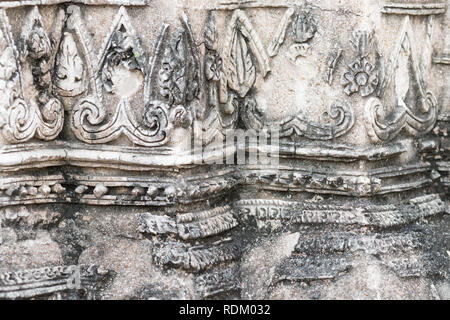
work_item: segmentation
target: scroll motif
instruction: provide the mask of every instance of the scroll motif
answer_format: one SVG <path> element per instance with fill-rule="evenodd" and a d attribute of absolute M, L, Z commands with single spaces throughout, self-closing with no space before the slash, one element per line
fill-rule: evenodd
<path fill-rule="evenodd" d="M 355 117 L 353 109 L 351 105 L 344 101 L 337 101 L 329 106 L 328 115 L 334 120 L 334 124 L 327 125 L 325 124 L 311 122 L 301 113 L 281 122 L 267 123 L 265 122 L 263 115 L 258 111 L 255 100 L 248 100 L 246 103 L 246 110 L 243 116 L 243 120 L 246 126 L 252 129 L 261 130 L 278 127 L 280 131 L 280 137 L 285 137 L 295 135 L 300 136 L 304 136 L 309 139 L 318 140 L 329 140 L 341 136 L 349 131 L 353 126 L 355 121 Z"/>
<path fill-rule="evenodd" d="M 23 89 L 21 69 L 18 59 L 18 53 L 12 37 L 7 16 L 4 10 L 0 10 L 0 126 L 3 135 L 10 143 L 23 143 L 35 137 L 44 140 L 52 140 L 56 138 L 62 129 L 64 118 L 64 112 L 62 104 L 55 98 L 48 94 L 48 90 L 51 85 L 48 60 L 50 45 L 48 38 L 43 30 L 41 20 L 37 8 L 33 9 L 27 20 L 32 22 L 32 27 L 29 31 L 26 44 L 30 57 L 40 62 L 40 67 L 33 72 L 33 79 L 40 93 L 38 103 L 42 104 L 42 111 L 34 100 L 30 100 L 29 104 L 25 101 Z"/>
<path fill-rule="evenodd" d="M 171 124 L 186 128 L 191 125 L 194 118 L 203 113 L 199 103 L 200 87 L 200 61 L 195 41 L 186 15 L 183 13 L 180 19 L 182 26 L 176 29 L 171 38 L 166 45 L 164 51 L 160 50 L 161 57 L 156 57 L 160 62 L 159 69 L 156 74 L 151 74 L 150 84 L 151 90 L 158 87 L 158 90 L 150 91 L 149 100 L 146 104 L 149 111 L 153 110 L 152 107 L 155 101 L 159 99 L 165 101 L 171 114 Z"/>
<path fill-rule="evenodd" d="M 393 80 L 396 99 L 396 105 L 392 110 L 388 110 L 378 98 L 372 98 L 367 101 L 365 113 L 365 122 L 368 135 L 373 142 L 393 140 L 404 127 L 407 132 L 414 136 L 427 133 L 434 127 L 436 120 L 436 112 L 437 102 L 433 94 L 426 90 L 425 82 L 420 69 L 412 43 L 413 41 L 413 33 L 408 15 L 403 21 L 403 26 L 398 40 L 390 60 L 390 64 L 385 80 L 380 86 L 382 94 Z"/>
<path fill-rule="evenodd" d="M 89 73 L 91 81 L 91 94 L 79 100 L 72 112 L 71 127 L 77 138 L 84 142 L 98 144 L 113 141 L 123 134 L 132 142 L 138 145 L 150 147 L 166 144 L 174 125 L 178 125 L 186 120 L 185 102 L 193 99 L 198 93 L 199 84 L 197 78 L 193 77 L 193 70 L 197 70 L 198 59 L 192 58 L 193 54 L 190 50 L 195 47 L 191 44 L 187 46 L 188 39 L 191 35 L 186 23 L 174 37 L 168 46 L 163 50 L 162 45 L 167 36 L 167 25 L 162 28 L 151 63 L 149 72 L 147 72 L 147 60 L 136 33 L 131 23 L 125 8 L 121 7 L 113 23 L 111 31 L 104 44 L 98 62 L 92 56 L 90 65 L 95 66 Z M 145 83 L 144 96 L 146 102 L 144 115 L 141 121 L 136 120 L 131 104 L 131 99 L 141 87 L 141 83 Z M 103 89 L 119 98 L 119 103 L 114 115 L 106 121 L 106 110 L 103 104 Z M 73 21 L 73 27 L 81 35 L 85 34 L 80 23 L 79 9 L 72 11 Z M 156 99 L 152 87 L 157 79 L 163 85 Z M 158 70 L 156 63 L 162 64 Z M 84 43 L 90 42 L 84 39 Z"/>

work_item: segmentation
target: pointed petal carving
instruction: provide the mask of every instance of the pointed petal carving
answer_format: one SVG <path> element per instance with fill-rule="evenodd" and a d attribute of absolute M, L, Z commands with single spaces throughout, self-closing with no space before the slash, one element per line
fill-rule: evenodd
<path fill-rule="evenodd" d="M 280 137 L 297 136 L 303 136 L 312 140 L 330 140 L 343 135 L 351 130 L 355 122 L 355 118 L 354 111 L 351 105 L 344 101 L 337 101 L 330 105 L 328 109 L 328 114 L 330 118 L 334 120 L 334 123 L 329 125 L 328 124 L 314 123 L 308 119 L 301 113 L 281 122 L 266 123 L 263 118 L 256 109 L 256 103 L 253 99 L 249 99 L 245 104 L 246 110 L 245 114 L 243 118 L 245 124 L 249 129 L 262 130 L 266 130 L 278 128 Z"/>
<path fill-rule="evenodd" d="M 224 59 L 224 71 L 226 75 L 228 86 L 233 90 L 237 92 L 240 97 L 244 97 L 254 84 L 256 77 L 256 73 L 252 55 L 256 58 L 262 74 L 264 78 L 270 70 L 270 65 L 268 56 L 258 36 L 249 19 L 242 10 L 235 10 L 232 16 L 227 29 L 225 50 Z M 226 103 L 226 94 L 224 93 L 226 82 L 222 81 L 221 86 L 221 102 Z"/>
<path fill-rule="evenodd" d="M 392 84 L 396 95 L 396 106 L 388 110 L 379 99 L 373 98 L 367 101 L 365 113 L 365 123 L 368 135 L 373 142 L 388 141 L 393 139 L 404 129 L 410 134 L 414 136 L 423 135 L 433 129 L 437 118 L 436 112 L 437 108 L 437 102 L 433 94 L 425 89 L 425 83 L 417 58 L 414 45 L 414 35 L 408 15 L 403 21 L 403 25 L 393 52 L 387 70 L 387 74 L 382 83 L 380 89 L 381 95 L 385 92 L 387 87 Z M 413 88 L 417 88 L 417 90 L 410 90 Z"/>
<path fill-rule="evenodd" d="M 124 134 L 133 143 L 141 146 L 152 147 L 164 145 L 168 140 L 174 126 L 190 123 L 191 116 L 187 106 L 199 95 L 199 59 L 195 44 L 185 17 L 182 20 L 183 27 L 176 32 L 169 45 L 164 48 L 164 41 L 168 33 L 168 25 L 164 24 L 160 30 L 160 34 L 154 47 L 153 56 L 148 67 L 146 56 L 124 6 L 120 8 L 112 24 L 110 32 L 105 41 L 98 59 L 98 68 L 94 70 L 93 87 L 93 94 L 79 100 L 73 110 L 70 124 L 76 137 L 82 141 L 93 144 L 109 143 Z M 116 77 L 117 68 L 121 68 L 121 72 L 139 73 L 145 76 L 144 95 L 145 107 L 143 116 L 141 120 L 137 120 L 131 105 L 131 95 L 128 90 L 123 90 L 122 86 L 127 86 L 132 79 L 126 83 L 120 82 L 123 77 Z M 103 103 L 103 90 L 115 94 L 120 97 L 118 106 L 111 118 L 106 120 L 106 112 Z M 163 82 L 167 87 L 162 86 L 161 92 L 154 91 L 155 81 Z M 160 100 L 159 97 L 168 97 L 166 102 Z M 141 85 L 133 85 L 135 89 Z"/>
<path fill-rule="evenodd" d="M 23 143 L 35 137 L 44 140 L 52 140 L 56 138 L 62 129 L 64 120 L 64 110 L 62 104 L 55 98 L 48 98 L 41 110 L 33 100 L 28 105 L 23 97 L 23 90 L 21 80 L 21 70 L 18 58 L 18 54 L 11 33 L 7 15 L 4 10 L 0 10 L 0 97 L 0 125 L 4 138 L 12 143 Z M 36 34 L 37 37 L 30 37 L 33 41 L 28 49 L 36 49 L 29 53 L 41 58 L 46 52 L 47 48 L 45 37 Z M 30 17 L 39 17 L 37 9 L 33 9 Z M 30 31 L 30 36 L 34 32 Z"/>

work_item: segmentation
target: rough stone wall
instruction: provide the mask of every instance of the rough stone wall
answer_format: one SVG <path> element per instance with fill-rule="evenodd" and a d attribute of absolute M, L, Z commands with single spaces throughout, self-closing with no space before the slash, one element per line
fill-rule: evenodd
<path fill-rule="evenodd" d="M 446 0 L 386 0 L 304 1 L 280 0 L 230 1 L 222 0 L 32 0 L 0 1 L 0 299 L 237 299 L 450 299 L 450 218 L 448 214 L 450 93 L 450 2 Z M 221 141 L 233 133 L 256 134 L 243 141 Z M 266 158 L 253 161 L 253 154 L 266 154 Z"/>

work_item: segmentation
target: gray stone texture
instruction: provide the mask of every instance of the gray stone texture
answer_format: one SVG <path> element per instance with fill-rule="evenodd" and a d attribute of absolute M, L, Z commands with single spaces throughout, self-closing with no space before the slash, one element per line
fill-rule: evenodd
<path fill-rule="evenodd" d="M 449 214 L 450 158 L 450 13 L 448 0 L 293 1 L 289 0 L 228 1 L 216 0 L 72 0 L 0 1 L 0 299 L 450 299 L 450 218 Z M 226 149 L 216 148 L 215 141 L 231 132 L 262 132 L 277 128 L 280 142 L 264 145 L 231 143 Z M 227 163 L 218 161 L 256 152 L 268 151 L 270 163 Z"/>

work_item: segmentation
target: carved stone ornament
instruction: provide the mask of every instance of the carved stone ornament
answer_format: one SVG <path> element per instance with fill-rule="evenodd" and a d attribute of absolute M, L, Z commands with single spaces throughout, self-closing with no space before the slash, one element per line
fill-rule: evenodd
<path fill-rule="evenodd" d="M 13 40 L 8 19 L 4 10 L 0 8 L 0 45 L 1 49 L 0 78 L 1 76 L 0 87 L 1 102 L 0 109 L 0 127 L 4 138 L 11 143 L 23 143 L 35 137 L 44 140 L 52 140 L 56 138 L 62 129 L 64 120 L 64 114 L 62 104 L 56 99 L 52 97 L 47 97 L 42 109 L 38 106 L 36 101 L 32 99 L 28 103 L 24 100 L 23 85 L 20 64 L 18 58 L 18 52 Z M 35 8 L 34 11 L 36 29 L 31 31 L 27 40 L 27 46 L 32 50 L 29 56 L 34 56 L 34 58 L 41 59 L 48 51 L 48 40 L 39 25 L 39 16 Z M 37 77 L 44 80 L 39 85 L 45 87 L 48 83 L 48 74 Z M 37 73 L 44 72 L 38 70 Z"/>
<path fill-rule="evenodd" d="M 373 47 L 374 36 L 373 32 L 369 32 L 365 30 L 355 30 L 350 41 L 353 51 L 357 54 L 357 58 L 348 65 L 348 70 L 343 74 L 341 83 L 344 87 L 344 91 L 348 96 L 358 91 L 362 97 L 368 96 L 374 92 L 377 87 L 379 81 L 377 71 L 374 65 L 369 60 L 368 56 Z"/>
<path fill-rule="evenodd" d="M 396 98 L 395 107 L 388 110 L 378 98 L 372 98 L 367 101 L 365 115 L 365 121 L 368 134 L 372 141 L 388 141 L 394 138 L 404 128 L 412 135 L 422 135 L 432 130 L 436 122 L 437 100 L 431 92 L 427 91 L 423 76 L 419 67 L 418 57 L 416 56 L 414 34 L 411 27 L 409 17 L 404 17 L 402 27 L 398 39 L 390 60 L 390 67 L 384 82 L 382 85 L 384 91 L 389 84 L 394 84 Z"/>
<path fill-rule="evenodd" d="M 167 38 L 167 26 L 163 26 L 156 44 L 156 49 L 149 68 L 147 68 L 146 58 L 136 33 L 132 26 L 125 7 L 121 7 L 113 22 L 109 35 L 103 45 L 98 61 L 99 70 L 93 69 L 91 84 L 93 93 L 78 101 L 73 110 L 71 124 L 73 130 L 78 139 L 84 142 L 97 144 L 113 141 L 123 134 L 135 144 L 143 146 L 159 146 L 167 143 L 173 126 L 189 124 L 191 115 L 189 106 L 198 94 L 199 80 L 196 69 L 199 64 L 195 46 L 191 36 L 189 27 L 186 19 L 182 18 L 182 26 L 174 34 L 167 45 L 163 44 Z M 140 121 L 136 119 L 131 108 L 130 98 L 144 82 L 145 84 L 145 110 L 144 115 Z M 119 102 L 115 114 L 107 121 L 105 108 L 103 104 L 103 89 L 118 96 Z M 79 16 L 75 15 L 72 20 L 77 21 L 80 34 L 84 34 Z M 152 92 L 156 82 L 160 86 L 159 93 Z M 154 96 L 162 98 L 157 100 Z"/>
<path fill-rule="evenodd" d="M 0 300 L 334 300 L 367 299 L 450 300 L 450 136 L 450 57 L 449 0 L 351 0 L 327 1 L 253 0 L 0 0 Z M 162 311 L 168 318 L 181 319 L 190 313 L 190 301 Z M 239 309 L 244 318 L 260 303 L 251 303 Z"/>

